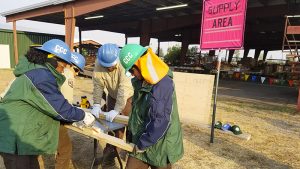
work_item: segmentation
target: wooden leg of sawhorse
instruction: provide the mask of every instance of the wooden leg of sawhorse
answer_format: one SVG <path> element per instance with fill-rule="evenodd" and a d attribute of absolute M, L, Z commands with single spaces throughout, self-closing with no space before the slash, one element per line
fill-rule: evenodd
<path fill-rule="evenodd" d="M 120 167 L 120 169 L 123 169 L 123 165 L 119 154 L 117 150 L 117 147 L 114 147 L 114 150 L 117 154 L 117 159 L 119 163 Z"/>
<path fill-rule="evenodd" d="M 97 139 L 94 139 L 94 145 L 93 154 L 93 158 L 92 163 L 90 168 L 93 169 L 93 168 L 95 165 L 99 165 L 100 163 L 100 161 L 96 161 L 97 159 L 97 153 L 98 145 L 99 143 Z M 120 169 L 123 169 L 123 165 L 119 154 L 117 151 L 117 147 L 114 147 L 114 151 L 115 151 L 117 155 L 117 159 L 119 163 L 120 167 Z"/>
<path fill-rule="evenodd" d="M 98 144 L 98 142 L 95 138 L 94 140 L 93 153 L 93 158 L 92 163 L 90 169 L 93 169 L 96 159 Z"/>

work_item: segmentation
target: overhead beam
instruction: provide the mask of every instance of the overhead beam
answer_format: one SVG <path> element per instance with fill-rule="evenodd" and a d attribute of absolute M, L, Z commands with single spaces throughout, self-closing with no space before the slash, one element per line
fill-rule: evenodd
<path fill-rule="evenodd" d="M 63 4 L 61 4 L 53 6 L 48 6 L 37 9 L 29 10 L 31 11 L 26 11 L 19 13 L 6 16 L 6 21 L 9 22 L 16 20 L 28 19 L 40 16 L 42 16 L 65 11 L 64 10 L 65 6 L 72 4 L 74 8 L 75 12 L 75 17 L 102 9 L 109 7 L 126 2 L 131 1 L 129 0 L 83 0 L 79 1 L 76 1 Z"/>
<path fill-rule="evenodd" d="M 83 0 L 81 1 L 75 1 L 75 10 L 76 8 L 75 16 L 78 16 L 89 13 L 96 11 L 116 5 L 130 1 L 131 0 Z"/>
<path fill-rule="evenodd" d="M 19 20 L 31 18 L 39 16 L 48 15 L 54 13 L 63 12 L 64 7 L 62 6 L 64 5 L 58 5 L 56 6 L 50 6 L 37 9 L 25 12 L 23 12 L 11 15 L 6 16 L 6 22 L 12 22 L 16 20 Z"/>

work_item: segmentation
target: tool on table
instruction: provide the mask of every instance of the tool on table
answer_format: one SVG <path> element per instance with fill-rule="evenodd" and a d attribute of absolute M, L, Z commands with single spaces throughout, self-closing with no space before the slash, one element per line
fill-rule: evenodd
<path fill-rule="evenodd" d="M 91 107 L 90 103 L 87 98 L 87 96 L 81 96 L 81 100 L 80 107 L 83 108 L 90 108 Z"/>

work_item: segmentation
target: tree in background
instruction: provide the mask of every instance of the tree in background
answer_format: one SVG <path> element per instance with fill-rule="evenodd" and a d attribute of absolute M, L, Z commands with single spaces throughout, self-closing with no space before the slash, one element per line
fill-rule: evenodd
<path fill-rule="evenodd" d="M 199 52 L 199 48 L 196 46 L 192 46 L 194 47 L 189 48 L 187 52 L 187 56 L 194 57 L 198 56 Z"/>
<path fill-rule="evenodd" d="M 181 47 L 180 45 L 177 45 L 170 47 L 167 49 L 167 53 L 164 57 L 164 61 L 169 65 L 175 66 L 182 65 L 184 64 L 182 63 L 180 63 Z M 194 62 L 200 58 L 197 57 L 200 57 L 199 52 L 199 48 L 196 46 L 192 46 L 194 47 L 189 48 L 186 55 L 185 64 L 189 64 L 189 65 L 194 63 Z"/>
<path fill-rule="evenodd" d="M 177 45 L 173 45 L 175 46 L 170 47 L 167 49 L 167 53 L 164 57 L 164 61 L 169 65 L 178 65 L 180 61 L 180 56 L 181 46 Z"/>

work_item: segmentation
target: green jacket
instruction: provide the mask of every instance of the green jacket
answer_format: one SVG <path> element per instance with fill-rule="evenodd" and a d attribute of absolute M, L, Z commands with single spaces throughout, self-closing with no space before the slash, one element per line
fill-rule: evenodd
<path fill-rule="evenodd" d="M 0 152 L 22 155 L 52 154 L 56 151 L 58 143 L 58 134 L 60 121 L 70 122 L 82 120 L 84 117 L 84 112 L 71 106 L 63 96 L 59 90 L 59 86 L 64 82 L 65 78 L 48 63 L 44 66 L 31 63 L 24 57 L 22 57 L 14 72 L 15 76 L 17 77 L 4 97 L 0 102 Z"/>
<path fill-rule="evenodd" d="M 132 153 L 130 155 L 147 163 L 154 166 L 161 167 L 165 166 L 169 163 L 174 163 L 180 159 L 183 155 L 183 146 L 181 125 L 179 119 L 176 96 L 174 85 L 172 78 L 173 77 L 171 72 L 163 78 L 157 84 L 153 85 L 140 81 L 135 78 L 132 81 L 134 89 L 133 103 L 132 111 L 129 119 L 128 128 L 131 135 L 131 141 L 138 146 L 139 149 L 145 150 L 145 152 L 136 154 Z"/>

